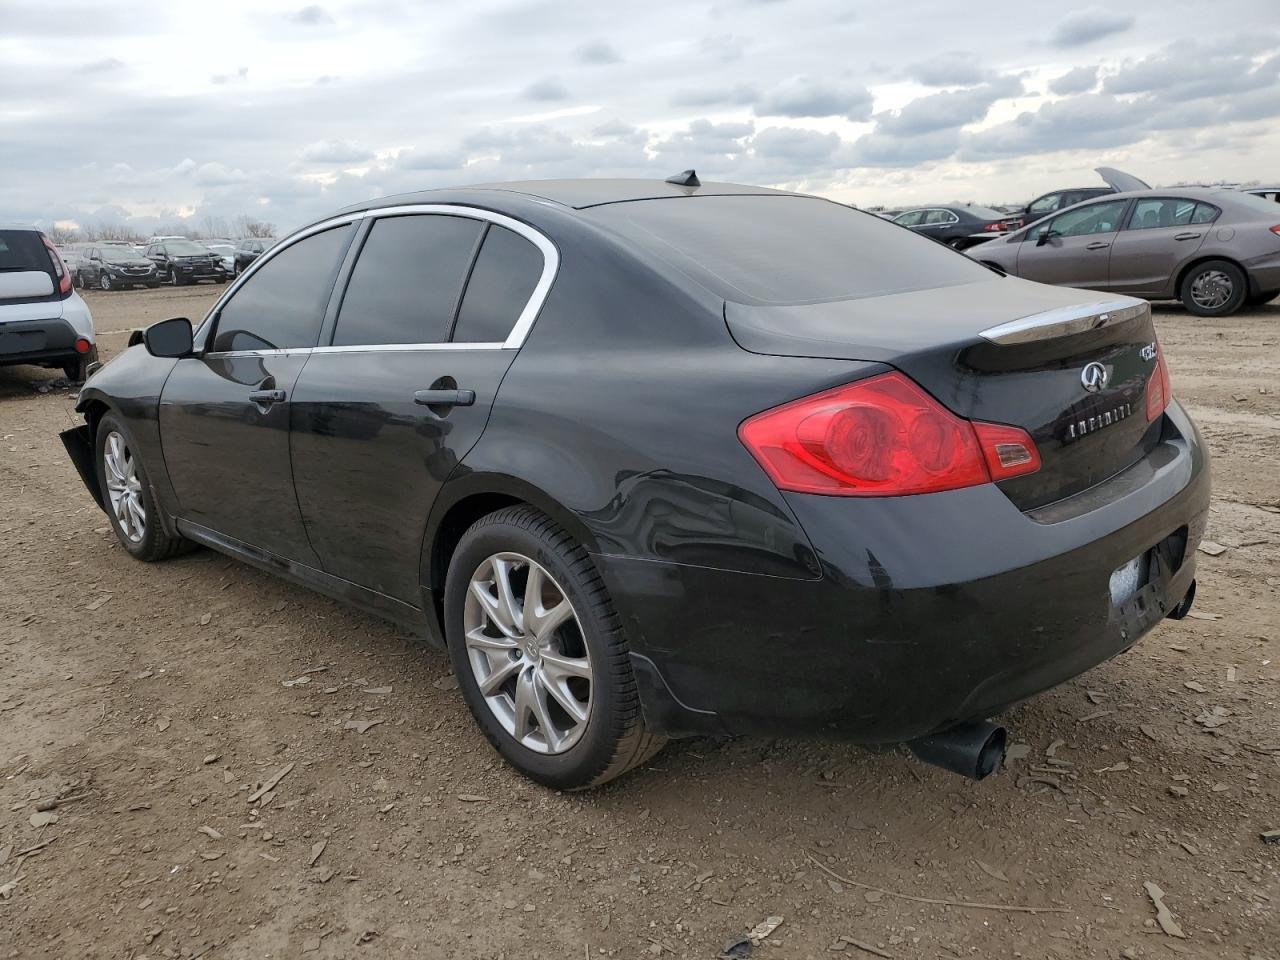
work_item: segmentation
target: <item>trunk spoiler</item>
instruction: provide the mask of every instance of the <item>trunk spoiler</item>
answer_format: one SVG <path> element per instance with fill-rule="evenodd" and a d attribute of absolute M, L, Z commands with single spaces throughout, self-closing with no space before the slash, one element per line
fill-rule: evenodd
<path fill-rule="evenodd" d="M 978 335 L 989 342 L 1001 345 L 1017 344 L 1063 337 L 1130 321 L 1150 315 L 1150 304 L 1145 301 L 1127 297 L 1103 302 L 1055 308 L 982 330 Z"/>

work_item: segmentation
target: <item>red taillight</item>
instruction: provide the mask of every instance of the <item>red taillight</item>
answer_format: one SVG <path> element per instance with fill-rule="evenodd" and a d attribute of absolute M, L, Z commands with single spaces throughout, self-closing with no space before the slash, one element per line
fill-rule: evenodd
<path fill-rule="evenodd" d="M 59 252 L 46 236 L 41 233 L 41 238 L 48 252 L 54 267 L 58 282 L 58 293 L 65 296 L 72 290 L 72 281 L 70 273 L 63 262 Z"/>
<path fill-rule="evenodd" d="M 92 346 L 92 344 L 85 338 L 81 337 L 76 339 L 74 346 L 77 353 L 83 355 L 88 354 Z"/>
<path fill-rule="evenodd" d="M 1166 408 L 1172 397 L 1170 379 L 1167 366 L 1162 351 L 1157 342 L 1156 365 L 1147 383 L 1146 396 L 1146 415 L 1149 422 L 1157 418 Z"/>
<path fill-rule="evenodd" d="M 1280 235 L 1280 224 L 1273 226 L 1269 228 L 1271 232 L 1276 233 L 1274 234 Z"/>
<path fill-rule="evenodd" d="M 1031 436 L 1017 427 L 968 421 L 951 413 L 905 375 L 893 372 L 797 400 L 749 418 L 739 426 L 739 437 L 780 490 L 844 496 L 892 496 L 935 492 L 981 484 L 1034 472 L 1041 463 Z"/>
<path fill-rule="evenodd" d="M 1006 225 L 1002 222 L 992 222 L 984 225 L 984 231 L 991 232 L 1002 232 L 1006 230 Z"/>

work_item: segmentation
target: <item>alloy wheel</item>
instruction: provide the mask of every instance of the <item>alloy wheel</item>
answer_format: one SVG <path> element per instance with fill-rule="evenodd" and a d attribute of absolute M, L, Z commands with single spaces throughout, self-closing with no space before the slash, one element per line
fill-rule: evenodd
<path fill-rule="evenodd" d="M 593 688 L 592 667 L 577 614 L 564 591 L 545 568 L 522 554 L 504 552 L 489 557 L 479 565 L 469 581 L 463 616 L 466 655 L 480 693 L 496 719 L 515 740 L 528 749 L 543 754 L 563 754 L 581 739 L 590 718 Z"/>
<path fill-rule="evenodd" d="M 173 287 L 179 285 L 178 274 L 176 268 L 170 268 L 168 280 Z"/>
<path fill-rule="evenodd" d="M 141 542 L 145 536 L 147 519 L 140 478 L 137 473 L 137 462 L 122 435 L 114 431 L 107 436 L 103 450 L 103 459 L 106 475 L 106 482 L 112 513 L 127 538 L 134 543 Z"/>
<path fill-rule="evenodd" d="M 99 285 L 102 290 L 108 291 L 113 287 L 109 275 L 104 272 L 99 276 Z"/>
<path fill-rule="evenodd" d="M 1211 310 L 1223 307 L 1231 298 L 1234 292 L 1233 280 L 1225 272 L 1217 270 L 1207 270 L 1195 277 L 1191 285 L 1191 298 L 1196 305 L 1203 309 Z"/>

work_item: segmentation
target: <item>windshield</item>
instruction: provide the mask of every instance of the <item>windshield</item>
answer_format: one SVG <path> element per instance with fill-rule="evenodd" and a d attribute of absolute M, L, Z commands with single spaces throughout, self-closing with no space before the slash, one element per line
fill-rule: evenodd
<path fill-rule="evenodd" d="M 165 242 L 166 251 L 171 255 L 181 256 L 206 255 L 209 251 L 204 247 L 190 240 L 174 240 Z"/>
<path fill-rule="evenodd" d="M 927 238 L 902 229 L 881 218 L 821 199 L 787 195 L 745 196 L 740 195 L 648 200 L 603 205 L 584 212 L 639 246 L 663 258 L 726 300 L 763 304 L 798 303 L 862 298 L 990 280 L 987 268 Z"/>
<path fill-rule="evenodd" d="M 132 262 L 140 259 L 140 255 L 131 248 L 117 247 L 104 247 L 100 249 L 100 256 L 104 261 L 116 263 Z"/>

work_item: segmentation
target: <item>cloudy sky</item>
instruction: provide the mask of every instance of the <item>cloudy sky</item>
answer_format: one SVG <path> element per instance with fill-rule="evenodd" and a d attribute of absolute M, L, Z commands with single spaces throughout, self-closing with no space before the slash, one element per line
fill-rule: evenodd
<path fill-rule="evenodd" d="M 845 2 L 826 0 L 651 0 L 633 5 L 581 0 L 328 0 L 313 4 L 267 0 L 115 4 L 0 0 L 0 219 L 74 223 L 131 222 L 139 228 L 247 214 L 288 228 L 354 200 L 415 189 L 492 180 L 581 176 L 663 176 L 693 166 L 703 177 L 808 190 L 862 206 L 948 200 L 1014 202 L 1060 186 L 1093 184 L 1097 164 L 1117 166 L 1152 182 L 1280 180 L 1280 25 L 1276 0 L 1217 0 L 1208 16 L 1202 0 L 1113 0 L 1094 6 L 1036 0 Z"/>

